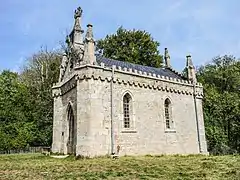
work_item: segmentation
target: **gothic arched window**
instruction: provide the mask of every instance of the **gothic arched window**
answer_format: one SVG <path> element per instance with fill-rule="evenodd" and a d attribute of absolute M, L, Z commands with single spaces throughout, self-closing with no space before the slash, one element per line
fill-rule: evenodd
<path fill-rule="evenodd" d="M 131 118 L 130 120 L 131 116 L 132 108 L 131 102 L 132 104 L 132 99 L 129 93 L 126 93 L 123 98 L 123 122 L 124 128 L 130 128 L 131 124 L 130 126 Z"/>
<path fill-rule="evenodd" d="M 171 115 L 172 115 L 171 102 L 168 98 L 167 98 L 164 103 L 165 115 L 165 120 L 166 128 L 169 129 L 173 128 L 173 123 Z"/>

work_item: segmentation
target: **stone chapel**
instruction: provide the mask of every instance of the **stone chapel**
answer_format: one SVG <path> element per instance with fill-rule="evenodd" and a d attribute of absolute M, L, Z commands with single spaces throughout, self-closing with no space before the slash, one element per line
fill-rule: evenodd
<path fill-rule="evenodd" d="M 149 67 L 106 58 L 99 55 L 95 55 L 95 42 L 93 36 L 93 26 L 89 24 L 84 38 L 81 24 L 82 10 L 79 6 L 75 11 L 74 17 L 75 21 L 72 31 L 67 37 L 68 53 L 63 55 L 60 70 L 59 82 L 52 87 L 54 101 L 53 136 L 52 153 L 72 154 L 91 157 L 103 155 L 143 155 L 150 154 L 154 155 L 159 154 L 196 154 L 200 153 L 207 154 L 202 104 L 203 92 L 203 87 L 196 79 L 194 66 L 190 55 L 186 56 L 186 66 L 187 78 L 174 70 L 170 64 L 170 56 L 166 47 L 164 56 L 165 66 L 160 68 Z"/>

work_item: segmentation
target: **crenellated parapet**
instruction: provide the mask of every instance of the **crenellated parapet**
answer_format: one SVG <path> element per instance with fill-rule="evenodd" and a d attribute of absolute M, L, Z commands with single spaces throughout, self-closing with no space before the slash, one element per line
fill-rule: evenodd
<path fill-rule="evenodd" d="M 75 75 L 71 80 L 64 84 L 61 88 L 61 95 L 64 95 L 65 94 L 76 87 L 77 86 L 77 82 L 75 78 Z"/>
<path fill-rule="evenodd" d="M 57 98 L 57 97 L 61 96 L 61 89 L 59 88 L 52 88 L 52 96 L 53 98 Z"/>
<path fill-rule="evenodd" d="M 54 83 L 52 89 L 52 96 L 55 98 L 61 96 L 65 94 L 77 86 L 77 82 L 75 78 L 76 75 L 74 75 L 76 74 L 72 75 L 69 79 L 62 82 Z"/>
<path fill-rule="evenodd" d="M 77 72 L 80 72 L 76 75 L 76 79 L 80 81 L 90 79 L 110 82 L 112 81 L 119 84 L 133 86 L 141 88 L 146 88 L 155 90 L 166 91 L 166 92 L 182 94 L 189 95 L 193 95 L 194 91 L 193 90 L 193 86 L 194 86 L 191 81 L 168 77 L 169 76 L 160 76 L 158 75 L 145 72 L 137 71 L 130 68 L 125 68 L 113 66 L 112 68 L 103 66 L 105 65 L 102 62 L 100 66 L 92 65 L 87 65 L 79 67 L 78 66 L 79 71 Z M 198 97 L 203 97 L 202 84 L 197 82 L 196 87 L 196 93 Z M 113 68 L 115 73 L 113 79 L 111 76 L 111 72 Z M 89 69 L 84 72 L 82 70 L 86 68 L 88 68 Z"/>
<path fill-rule="evenodd" d="M 190 81 L 177 78 L 173 78 L 168 76 L 163 76 L 157 75 L 153 73 L 151 73 L 140 71 L 133 69 L 125 67 L 122 68 L 121 66 L 114 66 L 115 72 L 117 72 L 125 74 L 134 75 L 132 76 L 137 76 L 150 79 L 155 79 L 159 81 L 163 81 L 172 83 L 177 84 L 179 84 L 189 86 L 193 86 L 193 83 Z M 86 67 L 86 66 L 101 69 L 108 71 L 112 71 L 112 68 L 110 68 L 104 65 L 102 62 L 100 66 L 94 65 L 88 65 L 80 67 L 77 68 L 80 69 Z M 196 83 L 197 88 L 198 87 L 202 87 L 202 84 L 200 83 Z M 180 76 L 181 74 L 178 72 L 171 69 L 172 71 L 176 73 Z"/>
<path fill-rule="evenodd" d="M 90 79 L 110 82 L 113 80 L 114 83 L 138 87 L 141 88 L 146 88 L 174 93 L 189 95 L 193 95 L 194 91 L 193 90 L 194 85 L 192 81 L 185 80 L 166 76 L 155 75 L 157 74 L 139 71 L 135 69 L 118 66 L 112 66 L 112 68 L 105 66 L 103 62 L 99 65 L 94 65 L 88 64 L 77 67 L 75 69 L 76 74 L 73 74 L 70 79 L 66 81 L 66 80 L 60 83 L 54 84 L 53 89 L 61 88 L 60 95 L 64 94 L 76 87 L 76 81 L 78 81 Z M 196 83 L 195 87 L 197 97 L 202 98 L 203 96 L 203 87 L 201 83 Z M 113 68 L 115 73 L 113 78 L 110 76 Z M 59 92 L 58 93 L 59 96 Z"/>

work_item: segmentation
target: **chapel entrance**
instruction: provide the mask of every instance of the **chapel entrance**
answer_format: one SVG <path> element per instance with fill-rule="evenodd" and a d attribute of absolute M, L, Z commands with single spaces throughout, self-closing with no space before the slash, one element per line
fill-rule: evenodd
<path fill-rule="evenodd" d="M 68 121 L 69 133 L 67 145 L 67 153 L 70 154 L 75 154 L 76 152 L 76 131 L 75 120 L 72 107 L 73 106 L 69 105 L 68 110 Z"/>

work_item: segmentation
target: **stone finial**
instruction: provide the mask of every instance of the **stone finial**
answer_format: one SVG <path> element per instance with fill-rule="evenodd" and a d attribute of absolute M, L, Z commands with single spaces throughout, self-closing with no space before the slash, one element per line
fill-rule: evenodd
<path fill-rule="evenodd" d="M 66 36 L 66 38 L 65 42 L 67 45 L 67 46 L 69 49 L 70 50 L 82 52 L 83 50 L 83 37 L 82 35 L 84 31 L 82 30 L 81 25 L 81 21 L 82 11 L 81 7 L 79 7 L 75 10 L 74 17 L 75 20 L 73 28 L 70 34 Z"/>
<path fill-rule="evenodd" d="M 188 67 L 189 66 L 193 66 L 193 64 L 192 60 L 191 55 L 187 55 L 186 58 L 187 59 L 186 66 Z"/>
<path fill-rule="evenodd" d="M 70 34 L 66 36 L 66 41 L 65 41 L 68 47 L 68 50 L 70 54 L 70 56 L 74 57 L 75 60 L 73 61 L 76 61 L 71 63 L 76 63 L 76 65 L 80 64 L 83 58 L 84 50 L 83 35 L 82 35 L 84 31 L 82 30 L 81 23 L 82 11 L 81 7 L 79 7 L 75 10 L 74 17 L 75 20 L 73 28 Z"/>
<path fill-rule="evenodd" d="M 87 25 L 87 30 L 85 38 L 86 41 L 90 41 L 94 42 L 93 35 L 93 28 L 91 27 L 94 27 L 90 24 Z"/>
<path fill-rule="evenodd" d="M 74 17 L 75 19 L 82 16 L 82 13 L 83 11 L 81 7 L 78 7 L 75 11 Z"/>
<path fill-rule="evenodd" d="M 167 48 L 166 47 L 164 53 L 165 67 L 171 67 L 170 64 L 170 56 Z"/>
<path fill-rule="evenodd" d="M 197 82 L 196 77 L 195 67 L 194 66 L 192 60 L 191 55 L 187 55 L 186 58 L 186 66 L 187 76 L 188 80 L 194 83 L 195 83 Z"/>
<path fill-rule="evenodd" d="M 75 11 L 74 17 L 75 21 L 74 26 L 74 30 L 82 31 L 81 30 L 81 24 L 80 23 L 82 22 L 80 22 L 82 14 L 83 11 L 82 11 L 81 7 L 78 7 Z"/>
<path fill-rule="evenodd" d="M 88 64 L 94 64 L 96 63 L 95 48 L 95 42 L 93 38 L 93 26 L 90 24 L 88 24 L 87 27 L 88 28 L 85 36 L 84 45 L 84 54 L 83 63 Z"/>
<path fill-rule="evenodd" d="M 62 61 L 61 66 L 65 68 L 67 64 L 68 60 L 67 54 L 65 53 L 64 52 L 62 59 Z"/>
<path fill-rule="evenodd" d="M 62 61 L 60 67 L 59 82 L 61 82 L 64 75 L 64 74 L 67 64 L 68 59 L 66 54 L 64 52 L 62 59 Z"/>

